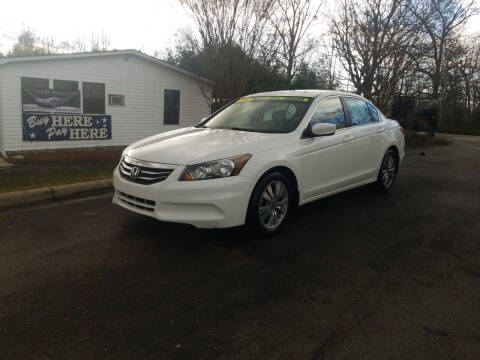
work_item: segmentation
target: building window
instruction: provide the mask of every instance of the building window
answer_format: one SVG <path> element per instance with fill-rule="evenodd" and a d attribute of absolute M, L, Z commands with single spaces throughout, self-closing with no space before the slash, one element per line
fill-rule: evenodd
<path fill-rule="evenodd" d="M 179 125 L 179 117 L 180 95 L 180 90 L 172 90 L 164 89 L 164 125 Z"/>
<path fill-rule="evenodd" d="M 21 84 L 22 88 L 26 88 L 39 90 L 48 89 L 49 87 L 49 81 L 48 79 L 38 78 L 30 78 L 22 77 L 21 80 Z"/>
<path fill-rule="evenodd" d="M 65 91 L 72 92 L 77 91 L 79 90 L 78 81 L 62 80 L 53 80 L 54 90 L 61 91 Z"/>
<path fill-rule="evenodd" d="M 82 83 L 83 97 L 83 114 L 105 114 L 105 84 L 101 83 L 84 82 Z"/>
<path fill-rule="evenodd" d="M 78 81 L 62 80 L 53 80 L 53 88 L 54 92 L 61 93 L 67 96 L 71 96 L 73 98 L 69 102 L 69 106 L 73 107 L 78 108 L 78 113 L 80 106 L 80 98 L 79 85 Z"/>
<path fill-rule="evenodd" d="M 49 88 L 49 80 L 41 78 L 27 78 L 21 77 L 21 91 L 22 103 L 24 111 L 35 111 L 37 106 L 36 103 L 36 97 L 38 92 L 47 92 Z"/>
<path fill-rule="evenodd" d="M 125 106 L 125 100 L 124 95 L 113 94 L 109 94 L 109 105 L 116 106 Z"/>

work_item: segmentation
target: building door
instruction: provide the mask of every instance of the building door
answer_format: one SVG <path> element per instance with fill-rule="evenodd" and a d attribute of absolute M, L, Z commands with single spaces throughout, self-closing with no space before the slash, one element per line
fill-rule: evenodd
<path fill-rule="evenodd" d="M 169 125 L 179 125 L 179 117 L 180 95 L 180 90 L 174 90 L 164 89 L 164 124 Z"/>
<path fill-rule="evenodd" d="M 83 96 L 83 114 L 106 114 L 105 95 L 105 83 L 82 82 Z"/>

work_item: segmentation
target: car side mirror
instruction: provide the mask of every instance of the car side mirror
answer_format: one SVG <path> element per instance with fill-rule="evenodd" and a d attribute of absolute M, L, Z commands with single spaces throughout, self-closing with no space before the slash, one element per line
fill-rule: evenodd
<path fill-rule="evenodd" d="M 316 123 L 318 124 L 314 124 L 311 128 L 311 132 L 313 136 L 325 136 L 332 135 L 334 134 L 336 130 L 336 126 L 335 124 L 327 123 Z"/>

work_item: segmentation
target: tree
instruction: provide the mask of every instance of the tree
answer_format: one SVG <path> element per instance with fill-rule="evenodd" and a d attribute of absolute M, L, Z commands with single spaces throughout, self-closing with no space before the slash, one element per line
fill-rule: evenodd
<path fill-rule="evenodd" d="M 475 95 L 478 91 L 478 81 L 480 77 L 480 37 L 474 37 L 464 38 L 457 36 L 450 39 L 446 44 L 444 58 L 444 64 L 442 74 L 442 87 L 440 95 L 442 105 L 443 119 L 449 123 L 456 122 L 465 125 L 469 125 L 473 118 L 473 113 L 477 103 Z"/>
<path fill-rule="evenodd" d="M 440 109 L 440 119 L 442 105 L 440 93 L 444 77 L 442 73 L 444 69 L 445 55 L 449 41 L 471 16 L 479 12 L 475 0 L 413 0 L 409 5 L 409 9 L 421 25 L 421 30 L 428 41 L 424 44 L 425 52 L 425 56 L 421 57 L 417 60 L 419 70 L 427 75 L 431 82 L 432 98 L 439 103 Z"/>
<path fill-rule="evenodd" d="M 385 109 L 402 76 L 412 68 L 412 61 L 414 45 L 418 38 L 416 23 L 410 18 L 406 0 L 343 0 L 339 13 L 330 19 L 330 31 L 334 40 L 334 45 L 340 57 L 341 62 L 358 94 L 363 94 L 366 98 L 374 100 L 380 108 Z"/>
<path fill-rule="evenodd" d="M 212 80 L 213 84 L 213 93 L 209 93 L 201 81 L 200 84 L 207 102 L 214 108 L 219 107 L 233 99 L 242 95 L 250 88 L 256 87 L 256 81 L 263 64 L 270 64 L 270 57 L 273 53 L 265 36 L 269 11 L 274 0 L 180 0 L 184 6 L 189 9 L 196 25 L 195 30 L 184 33 L 176 50 L 176 54 L 169 55 L 170 61 L 194 73 Z"/>
<path fill-rule="evenodd" d="M 58 53 L 58 46 L 54 37 L 52 36 L 47 36 L 42 38 L 38 38 L 37 42 L 38 44 L 38 48 L 42 50 L 40 51 L 45 54 L 53 54 Z"/>
<path fill-rule="evenodd" d="M 255 1 L 249 0 L 180 0 L 180 2 L 190 10 L 196 25 L 196 30 L 199 36 L 198 40 L 194 34 L 191 34 L 191 40 L 195 40 L 200 48 L 206 48 L 212 46 L 236 45 L 244 51 L 247 56 L 254 56 L 257 50 L 265 46 L 261 42 L 267 42 L 264 36 L 269 12 L 275 0 L 259 0 Z"/>
<path fill-rule="evenodd" d="M 318 87 L 318 78 L 317 74 L 314 70 L 310 68 L 308 64 L 302 62 L 298 67 L 295 77 L 293 79 L 291 87 L 293 89 L 314 89 Z"/>
<path fill-rule="evenodd" d="M 339 84 L 338 73 L 337 75 L 336 67 L 337 57 L 335 53 L 335 48 L 333 40 L 330 36 L 327 39 L 323 38 L 321 42 L 320 49 L 321 52 L 317 53 L 315 57 L 318 59 L 317 63 L 321 64 L 320 69 L 321 67 L 322 76 L 326 81 L 325 89 L 335 89 Z"/>
<path fill-rule="evenodd" d="M 91 34 L 90 43 L 90 51 L 95 52 L 103 51 L 107 51 L 110 47 L 110 38 L 103 30 L 101 33 L 97 34 Z"/>
<path fill-rule="evenodd" d="M 329 69 L 327 68 L 328 64 L 321 60 L 316 63 L 310 65 L 306 63 L 301 63 L 298 67 L 296 74 L 293 79 L 291 86 L 292 89 L 333 89 L 337 84 L 336 82 L 332 82 L 332 80 L 329 75 Z"/>
<path fill-rule="evenodd" d="M 11 50 L 9 51 L 8 56 L 29 56 L 38 55 L 49 54 L 52 49 L 41 46 L 40 40 L 32 29 L 25 29 L 18 35 L 16 43 L 15 42 Z"/>
<path fill-rule="evenodd" d="M 274 42 L 278 42 L 277 55 L 277 61 L 281 64 L 285 71 L 287 79 L 290 83 L 294 76 L 298 65 L 304 63 L 307 55 L 315 48 L 315 42 L 312 38 L 307 38 L 308 32 L 312 24 L 316 21 L 323 2 L 323 0 L 315 7 L 312 0 L 275 0 L 273 4 L 273 9 L 270 13 L 269 18 L 269 22 L 274 29 L 273 36 Z"/>
<path fill-rule="evenodd" d="M 213 93 L 208 92 L 203 82 L 199 82 L 200 87 L 204 93 L 205 99 L 213 110 L 236 98 L 248 93 L 289 87 L 286 81 L 278 69 L 247 55 L 244 50 L 235 45 L 212 46 L 201 50 L 193 48 L 186 42 L 178 44 L 174 53 L 170 52 L 167 56 L 166 61 L 174 65 L 205 78 L 212 80 Z"/>
<path fill-rule="evenodd" d="M 19 34 L 16 42 L 8 54 L 8 56 L 29 56 L 64 53 L 95 51 L 107 51 L 110 47 L 110 37 L 104 32 L 97 34 L 92 33 L 90 37 L 90 44 L 87 45 L 87 38 L 78 38 L 72 41 L 65 41 L 57 42 L 53 36 L 38 37 L 34 31 L 30 29 L 26 29 Z"/>
<path fill-rule="evenodd" d="M 468 115 L 468 120 L 472 120 L 472 115 L 475 105 L 479 104 L 478 97 L 480 90 L 480 35 L 477 35 L 466 40 L 464 47 L 464 55 L 462 59 L 458 64 L 465 86 L 465 96 Z"/>
<path fill-rule="evenodd" d="M 87 48 L 87 41 L 85 37 L 82 38 L 80 37 L 70 42 L 66 41 L 64 45 L 66 49 L 68 49 L 69 52 L 80 53 L 88 51 Z"/>

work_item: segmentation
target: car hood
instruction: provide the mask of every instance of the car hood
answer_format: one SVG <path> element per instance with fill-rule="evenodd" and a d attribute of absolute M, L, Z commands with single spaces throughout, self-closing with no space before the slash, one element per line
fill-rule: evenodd
<path fill-rule="evenodd" d="M 200 128 L 190 127 L 160 134 L 141 140 L 129 146 L 124 152 L 124 154 L 133 158 L 146 161 L 182 165 L 196 163 L 239 155 L 246 153 L 254 154 L 256 152 L 267 150 L 285 143 L 289 134 L 274 134 L 220 129 Z"/>

